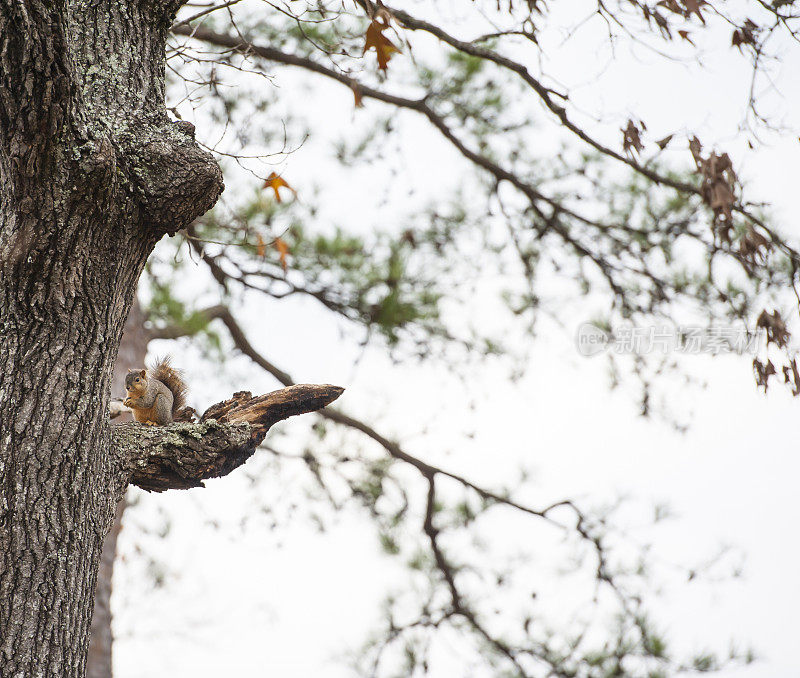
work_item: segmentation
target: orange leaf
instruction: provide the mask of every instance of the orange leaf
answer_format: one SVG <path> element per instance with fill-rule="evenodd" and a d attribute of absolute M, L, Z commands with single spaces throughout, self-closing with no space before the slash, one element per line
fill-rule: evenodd
<path fill-rule="evenodd" d="M 387 70 L 388 62 L 394 53 L 400 51 L 382 32 L 389 27 L 388 20 L 385 24 L 377 20 L 373 20 L 367 29 L 365 37 L 365 43 L 363 53 L 372 48 L 374 48 L 376 52 L 379 69 L 383 70 Z"/>
<path fill-rule="evenodd" d="M 260 234 L 257 234 L 257 246 L 256 244 L 257 255 L 260 257 L 264 257 L 266 253 L 266 244 Z"/>
<path fill-rule="evenodd" d="M 274 242 L 275 247 L 279 254 L 279 259 L 285 273 L 287 270 L 287 255 L 289 252 L 289 248 L 287 243 L 281 238 L 277 237 Z"/>
<path fill-rule="evenodd" d="M 273 172 L 271 172 L 264 183 L 263 188 L 272 188 L 277 202 L 281 203 L 281 197 L 279 191 L 279 187 L 284 187 L 291 191 L 296 196 L 297 194 L 295 190 L 280 176 Z"/>

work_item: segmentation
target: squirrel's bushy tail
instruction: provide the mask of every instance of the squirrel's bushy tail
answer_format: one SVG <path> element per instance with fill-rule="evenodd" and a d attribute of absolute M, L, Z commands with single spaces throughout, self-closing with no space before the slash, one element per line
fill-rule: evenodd
<path fill-rule="evenodd" d="M 171 356 L 166 356 L 157 359 L 150 371 L 153 378 L 165 384 L 173 395 L 172 415 L 173 421 L 192 421 L 193 409 L 186 407 L 186 400 L 187 386 L 183 380 L 181 371 L 171 366 Z"/>

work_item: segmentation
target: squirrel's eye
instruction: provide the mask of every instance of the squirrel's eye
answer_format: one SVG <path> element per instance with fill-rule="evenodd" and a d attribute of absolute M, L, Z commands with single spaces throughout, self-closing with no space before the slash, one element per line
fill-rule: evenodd
<path fill-rule="evenodd" d="M 136 378 L 135 380 L 137 384 L 138 383 L 140 382 L 140 378 Z"/>

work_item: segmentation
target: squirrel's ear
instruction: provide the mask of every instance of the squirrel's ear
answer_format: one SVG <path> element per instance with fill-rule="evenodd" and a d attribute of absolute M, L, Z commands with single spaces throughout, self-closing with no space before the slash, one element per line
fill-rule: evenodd
<path fill-rule="evenodd" d="M 143 369 L 141 370 L 140 371 L 140 375 L 143 379 L 146 375 L 146 371 L 147 370 Z"/>

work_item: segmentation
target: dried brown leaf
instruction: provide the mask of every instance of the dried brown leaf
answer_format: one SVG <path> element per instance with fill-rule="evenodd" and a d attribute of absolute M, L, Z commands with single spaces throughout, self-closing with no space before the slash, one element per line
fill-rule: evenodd
<path fill-rule="evenodd" d="M 394 53 L 400 51 L 383 33 L 389 26 L 388 13 L 382 14 L 379 12 L 367 28 L 364 48 L 362 53 L 374 48 L 376 53 L 379 70 L 387 71 L 388 63 Z"/>
<path fill-rule="evenodd" d="M 671 134 L 667 136 L 656 142 L 656 145 L 661 149 L 659 150 L 664 150 L 669 144 L 673 138 L 675 134 Z"/>
<path fill-rule="evenodd" d="M 757 35 L 759 31 L 759 27 L 754 22 L 749 19 L 747 19 L 744 24 L 733 31 L 731 44 L 741 50 L 741 45 L 755 45 L 757 42 Z"/>
<path fill-rule="evenodd" d="M 682 0 L 685 9 L 684 13 L 687 19 L 691 17 L 692 14 L 696 14 L 703 24 L 705 24 L 704 18 L 700 10 L 700 7 L 705 4 L 704 0 Z"/>
<path fill-rule="evenodd" d="M 739 242 L 739 253 L 744 257 L 754 262 L 764 262 L 771 248 L 771 242 L 765 237 L 756 231 L 749 225 L 746 232 Z"/>
<path fill-rule="evenodd" d="M 279 259 L 282 267 L 285 273 L 288 267 L 287 262 L 287 255 L 289 252 L 289 246 L 282 238 L 278 237 L 274 240 L 274 245 L 279 254 Z"/>
<path fill-rule="evenodd" d="M 782 318 L 780 312 L 776 310 L 771 313 L 764 310 L 759 316 L 756 323 L 757 328 L 764 329 L 766 333 L 767 340 L 767 344 L 774 343 L 778 348 L 782 348 L 786 346 L 790 335 Z"/>
<path fill-rule="evenodd" d="M 623 136 L 623 150 L 633 156 L 632 152 L 641 153 L 644 147 L 641 137 L 641 132 L 645 131 L 646 127 L 643 122 L 639 121 L 638 125 L 630 118 L 625 129 L 621 129 Z"/>
<path fill-rule="evenodd" d="M 767 393 L 769 378 L 777 373 L 772 362 L 768 361 L 766 364 L 757 359 L 754 359 L 753 364 L 757 386 L 764 388 L 765 393 Z"/>

